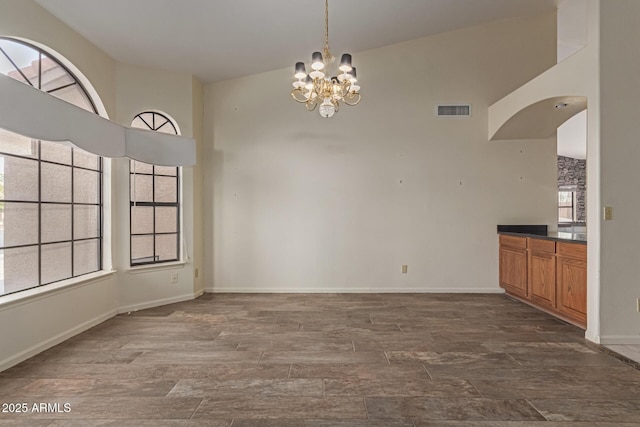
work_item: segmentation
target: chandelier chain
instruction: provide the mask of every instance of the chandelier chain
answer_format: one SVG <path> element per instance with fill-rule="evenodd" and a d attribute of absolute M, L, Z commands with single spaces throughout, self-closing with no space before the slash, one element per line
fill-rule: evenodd
<path fill-rule="evenodd" d="M 328 55 L 329 53 L 329 26 L 328 21 L 329 17 L 328 10 L 328 0 L 325 0 L 325 47 L 324 45 L 325 54 Z"/>

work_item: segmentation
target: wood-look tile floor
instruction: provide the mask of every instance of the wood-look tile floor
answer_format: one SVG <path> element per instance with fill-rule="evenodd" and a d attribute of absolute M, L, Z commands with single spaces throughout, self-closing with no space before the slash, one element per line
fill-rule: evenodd
<path fill-rule="evenodd" d="M 392 294 L 208 294 L 196 300 L 118 316 L 31 359 L 0 374 L 0 403 L 27 403 L 28 413 L 0 412 L 0 426 L 75 426 L 352 427 L 399 427 L 456 426 L 517 427 L 640 426 L 640 371 L 586 345 L 580 330 L 502 295 Z M 33 403 L 60 404 L 39 412 L 33 410 Z"/>

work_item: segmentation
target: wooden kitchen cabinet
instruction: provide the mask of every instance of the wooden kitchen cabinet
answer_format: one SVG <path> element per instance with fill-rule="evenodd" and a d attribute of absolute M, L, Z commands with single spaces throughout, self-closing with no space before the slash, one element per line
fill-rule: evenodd
<path fill-rule="evenodd" d="M 528 294 L 527 279 L 527 239 L 523 237 L 506 236 L 500 235 L 499 262 L 499 279 L 501 287 L 513 294 L 526 298 Z"/>
<path fill-rule="evenodd" d="M 552 241 L 529 238 L 528 271 L 529 296 L 530 300 L 548 308 L 554 309 L 556 304 L 556 242 Z"/>
<path fill-rule="evenodd" d="M 581 327 L 586 329 L 587 305 L 587 276 L 586 245 L 553 240 L 548 238 L 522 237 L 500 234 L 499 239 L 499 283 L 508 295 Z"/>
<path fill-rule="evenodd" d="M 586 325 L 587 301 L 587 287 L 586 289 L 587 277 L 586 246 L 582 245 L 559 242 L 557 252 L 557 301 L 557 308 L 559 312 L 581 324 Z"/>

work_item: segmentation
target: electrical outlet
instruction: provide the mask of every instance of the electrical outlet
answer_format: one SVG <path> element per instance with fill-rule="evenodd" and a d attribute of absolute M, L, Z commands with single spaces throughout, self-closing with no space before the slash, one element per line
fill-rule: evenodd
<path fill-rule="evenodd" d="M 194 275 L 195 278 L 198 278 L 199 276 L 199 269 L 197 268 L 195 268 Z"/>
<path fill-rule="evenodd" d="M 170 277 L 172 285 L 178 283 L 178 273 L 176 272 L 174 273 L 172 273 Z"/>
<path fill-rule="evenodd" d="M 640 312 L 640 298 L 638 298 L 637 301 L 637 311 Z"/>
<path fill-rule="evenodd" d="M 605 206 L 603 209 L 603 219 L 607 221 L 613 219 L 613 216 L 612 207 L 608 206 Z"/>
<path fill-rule="evenodd" d="M 408 265 L 402 265 L 402 274 L 406 274 L 408 271 Z"/>

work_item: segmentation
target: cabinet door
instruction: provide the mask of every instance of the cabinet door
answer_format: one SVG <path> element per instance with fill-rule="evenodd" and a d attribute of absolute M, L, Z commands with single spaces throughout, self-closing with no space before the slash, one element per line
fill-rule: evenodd
<path fill-rule="evenodd" d="M 504 288 L 508 291 L 516 295 L 523 297 L 527 297 L 527 254 L 526 249 L 518 249 L 501 246 L 499 253 L 499 276 L 500 286 Z"/>
<path fill-rule="evenodd" d="M 529 298 L 536 303 L 549 308 L 556 308 L 556 259 L 555 254 L 542 252 L 537 252 L 531 251 L 528 258 L 529 266 Z"/>
<path fill-rule="evenodd" d="M 557 310 L 580 323 L 586 323 L 587 299 L 587 268 L 585 259 L 572 258 L 568 258 L 560 256 L 558 259 L 558 274 L 557 285 L 558 289 L 557 302 Z"/>

